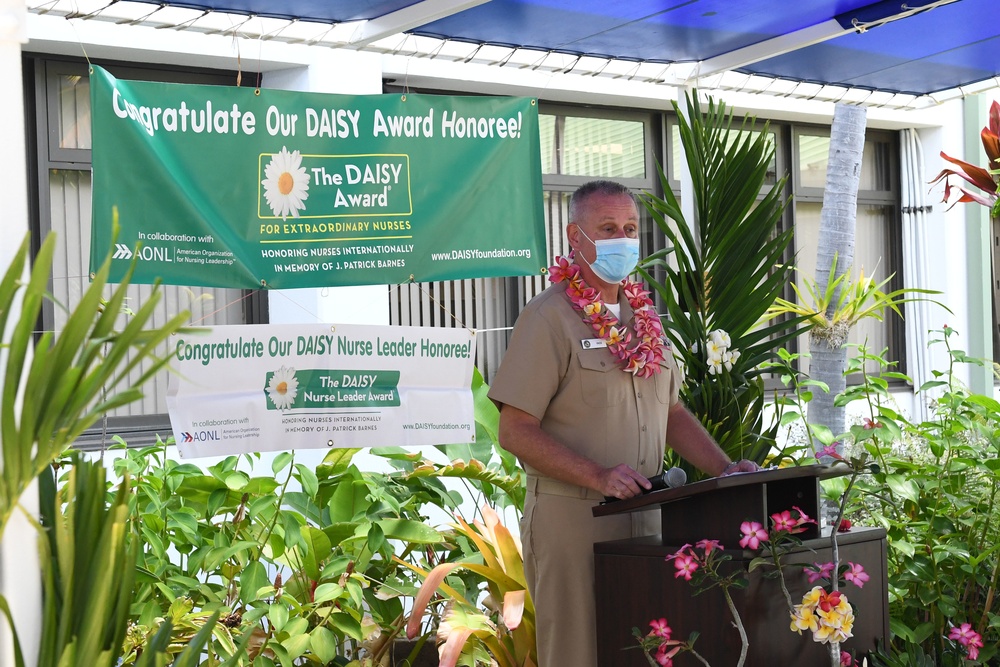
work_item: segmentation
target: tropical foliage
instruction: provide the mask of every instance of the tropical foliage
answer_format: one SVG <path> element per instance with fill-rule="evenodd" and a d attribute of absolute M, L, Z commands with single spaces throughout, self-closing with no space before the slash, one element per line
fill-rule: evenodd
<path fill-rule="evenodd" d="M 944 182 L 944 202 L 951 202 L 952 206 L 958 203 L 977 203 L 987 207 L 994 218 L 1000 217 L 1000 103 L 994 101 L 990 108 L 988 125 L 982 129 L 980 137 L 987 157 L 987 164 L 985 168 L 949 156 L 942 151 L 940 156 L 958 168 L 944 168 L 930 183 Z M 952 201 L 952 178 L 959 179 L 976 188 L 972 191 L 961 185 L 957 186 L 960 196 Z"/>
<path fill-rule="evenodd" d="M 534 667 L 537 663 L 533 604 L 527 589 L 519 540 L 502 524 L 496 512 L 485 505 L 482 509 L 483 519 L 470 525 L 459 517 L 454 527 L 456 537 L 464 537 L 470 553 L 458 553 L 458 559 L 436 565 L 430 572 L 417 568 L 412 568 L 425 579 L 415 600 L 407 627 L 407 635 L 412 638 L 420 634 L 422 620 L 428 607 L 440 590 L 448 599 L 437 633 L 442 644 L 440 667 L 454 667 L 462 657 L 471 661 L 492 659 L 498 667 Z M 453 573 L 463 569 L 471 571 L 483 579 L 488 592 L 485 612 L 481 610 L 476 598 L 468 598 L 446 582 Z M 474 588 L 471 592 L 477 596 L 482 592 Z"/>
<path fill-rule="evenodd" d="M 125 304 L 128 279 L 111 289 L 108 285 L 111 257 L 109 252 L 60 332 L 43 332 L 36 340 L 34 334 L 47 293 L 55 249 L 55 236 L 47 237 L 34 259 L 27 282 L 23 280 L 29 256 L 30 240 L 25 238 L 0 281 L 0 332 L 5 359 L 0 378 L 0 442 L 3 458 L 0 479 L 0 538 L 24 491 L 53 463 L 80 434 L 107 411 L 141 398 L 141 385 L 166 364 L 161 345 L 189 316 L 182 311 L 160 326 L 151 326 L 154 311 L 161 295 L 156 287 L 120 330 L 116 328 Z M 45 595 L 44 646 L 39 655 L 39 666 L 113 665 L 117 662 L 126 615 L 122 612 L 130 582 L 129 556 L 123 549 L 124 507 L 116 505 L 106 511 L 96 469 L 86 469 L 71 478 L 58 504 L 49 502 L 46 533 L 40 541 Z M 7 601 L 0 595 L 0 607 L 16 633 Z M 24 662 L 15 634 L 14 658 L 18 667 Z M 145 369 L 134 378 L 136 366 L 145 361 Z M 89 571 L 96 563 L 105 567 Z"/>
<path fill-rule="evenodd" d="M 784 262 L 793 232 L 778 228 L 786 202 L 782 200 L 783 179 L 768 186 L 768 173 L 775 151 L 766 125 L 758 129 L 750 116 L 738 121 L 724 103 L 709 98 L 703 111 L 696 94 L 688 95 L 685 113 L 675 104 L 681 139 L 693 184 L 694 220 L 687 219 L 666 175 L 660 170 L 663 198 L 647 194 L 642 198 L 650 214 L 673 247 L 672 263 L 667 260 L 667 250 L 649 256 L 639 270 L 665 306 L 664 328 L 687 374 L 681 397 L 732 459 L 748 458 L 761 462 L 774 444 L 774 431 L 763 420 L 764 393 L 761 364 L 798 333 L 798 320 L 790 319 L 763 326 L 758 323 L 790 281 L 792 267 Z M 681 461 L 670 459 L 667 464 L 685 466 L 691 478 L 701 474 Z M 726 343 L 724 352 L 716 349 L 720 342 Z"/>

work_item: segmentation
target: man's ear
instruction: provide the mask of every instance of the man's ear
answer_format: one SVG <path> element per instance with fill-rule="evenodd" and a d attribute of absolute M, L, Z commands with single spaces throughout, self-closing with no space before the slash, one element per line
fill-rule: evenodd
<path fill-rule="evenodd" d="M 566 233 L 570 247 L 574 250 L 579 250 L 582 239 L 581 231 L 577 223 L 568 223 Z"/>

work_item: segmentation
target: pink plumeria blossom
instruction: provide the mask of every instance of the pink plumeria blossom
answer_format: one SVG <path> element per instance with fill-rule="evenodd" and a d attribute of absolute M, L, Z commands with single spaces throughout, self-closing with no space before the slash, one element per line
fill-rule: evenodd
<path fill-rule="evenodd" d="M 663 639 L 670 639 L 672 633 L 672 629 L 669 626 L 665 618 L 661 618 L 650 621 L 651 630 L 649 634 L 652 636 L 659 637 Z"/>
<path fill-rule="evenodd" d="M 574 263 L 572 263 L 568 257 L 557 257 L 555 264 L 548 269 L 550 282 L 556 283 L 575 278 L 580 273 L 580 267 Z"/>
<path fill-rule="evenodd" d="M 768 533 L 759 522 L 753 521 L 744 521 L 740 527 L 743 536 L 739 543 L 742 548 L 749 548 L 755 550 L 759 548 L 761 543 L 768 541 Z"/>
<path fill-rule="evenodd" d="M 804 571 L 810 584 L 814 584 L 817 580 L 824 579 L 829 580 L 833 572 L 834 564 L 831 562 L 821 564 L 817 562 L 810 567 L 806 567 Z"/>
<path fill-rule="evenodd" d="M 850 654 L 845 651 L 841 651 L 840 658 L 840 667 L 852 667 L 854 664 L 853 660 Z"/>
<path fill-rule="evenodd" d="M 869 575 L 865 572 L 862 565 L 849 562 L 849 568 L 844 575 L 845 580 L 853 583 L 860 588 L 870 579 Z"/>
<path fill-rule="evenodd" d="M 968 648 L 968 656 L 970 660 L 976 660 L 978 657 L 979 649 L 984 646 L 981 635 L 973 629 L 970 623 L 963 623 L 959 626 L 951 628 L 948 639 L 957 641 L 962 645 Z"/>

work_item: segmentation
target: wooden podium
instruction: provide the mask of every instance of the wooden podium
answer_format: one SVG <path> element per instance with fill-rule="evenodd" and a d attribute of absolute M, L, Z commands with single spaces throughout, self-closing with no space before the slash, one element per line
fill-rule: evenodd
<path fill-rule="evenodd" d="M 714 588 L 699 595 L 689 582 L 675 578 L 675 565 L 664 559 L 684 545 L 707 539 L 719 540 L 732 558 L 725 566 L 746 571 L 755 553 L 739 548 L 740 524 L 747 519 L 769 526 L 770 515 L 796 506 L 818 522 L 820 503 L 819 479 L 847 474 L 847 467 L 815 465 L 738 474 L 707 480 L 594 507 L 594 517 L 639 511 L 660 511 L 661 534 L 595 544 L 595 584 L 599 667 L 649 667 L 632 634 L 633 626 L 647 634 L 650 620 L 666 618 L 676 639 L 686 640 L 692 632 L 701 633 L 694 647 L 713 667 L 735 666 L 742 644 L 720 588 Z M 749 587 L 731 592 L 749 638 L 747 667 L 830 665 L 827 646 L 814 642 L 810 633 L 791 632 L 787 605 L 777 580 L 764 577 L 764 568 L 749 573 Z M 849 583 L 841 589 L 855 609 L 853 636 L 841 648 L 859 654 L 876 649 L 876 642 L 889 636 L 886 536 L 883 529 L 857 528 L 837 536 L 840 563 L 860 563 L 871 579 L 861 588 Z M 821 535 L 818 525 L 799 535 L 803 545 L 784 556 L 782 562 L 790 565 L 832 562 L 832 548 L 828 530 Z M 800 603 L 803 594 L 812 588 L 800 567 L 787 568 L 785 579 L 794 604 Z M 687 652 L 675 657 L 676 667 L 692 667 L 701 664 Z"/>

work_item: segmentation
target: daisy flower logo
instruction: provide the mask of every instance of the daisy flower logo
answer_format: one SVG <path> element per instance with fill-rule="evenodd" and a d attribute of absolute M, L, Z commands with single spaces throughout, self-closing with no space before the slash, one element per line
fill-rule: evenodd
<path fill-rule="evenodd" d="M 268 382 L 266 389 L 269 398 L 274 405 L 276 409 L 283 410 L 289 409 L 296 399 L 298 387 L 298 380 L 295 375 L 295 368 L 282 366 L 272 374 Z"/>
<path fill-rule="evenodd" d="M 274 155 L 265 168 L 265 179 L 260 182 L 264 187 L 264 195 L 274 215 L 287 219 L 288 215 L 299 217 L 299 211 L 305 209 L 305 201 L 308 197 L 309 182 L 310 178 L 302 164 L 301 153 L 297 150 L 290 153 L 284 145 L 280 152 Z"/>

